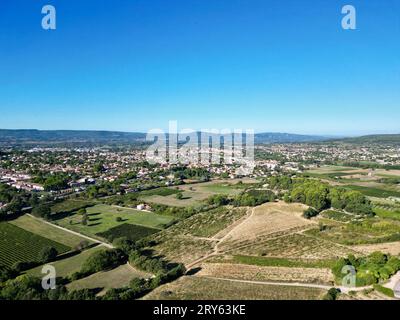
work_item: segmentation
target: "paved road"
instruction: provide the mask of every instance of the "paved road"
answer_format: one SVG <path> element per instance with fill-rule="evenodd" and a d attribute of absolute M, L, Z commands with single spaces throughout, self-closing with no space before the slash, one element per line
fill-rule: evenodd
<path fill-rule="evenodd" d="M 96 243 L 98 243 L 111 249 L 115 247 L 112 245 L 94 238 L 92 238 L 82 234 L 68 229 L 54 224 L 44 220 L 36 217 L 30 214 L 26 214 L 29 216 L 44 223 L 48 224 L 59 229 L 63 230 L 67 232 L 81 237 Z"/>

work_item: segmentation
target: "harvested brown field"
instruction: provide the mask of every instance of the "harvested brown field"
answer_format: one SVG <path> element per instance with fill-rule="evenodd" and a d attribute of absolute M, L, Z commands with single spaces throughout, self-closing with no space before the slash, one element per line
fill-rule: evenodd
<path fill-rule="evenodd" d="M 365 254 L 369 254 L 376 251 L 380 251 L 386 253 L 388 253 L 394 255 L 400 255 L 400 242 L 392 242 L 388 243 L 384 243 L 368 245 L 362 245 L 352 246 L 353 249 L 363 253 Z"/>
<path fill-rule="evenodd" d="M 159 287 L 144 297 L 145 300 L 320 300 L 327 290 L 317 288 L 297 287 L 262 284 L 247 283 L 228 280 L 214 279 L 199 277 L 193 277 L 183 276 L 176 281 Z"/>
<path fill-rule="evenodd" d="M 168 233 L 161 235 L 163 238 L 159 245 L 152 247 L 152 250 L 155 250 L 156 254 L 163 255 L 167 260 L 181 263 L 188 264 L 213 252 L 213 249 L 216 243 L 216 239 L 215 241 L 176 234 L 178 233 Z M 156 241 L 161 238 L 157 235 Z"/>
<path fill-rule="evenodd" d="M 310 283 L 332 285 L 334 281 L 333 275 L 329 269 L 325 268 L 302 268 L 280 267 L 262 267 L 253 265 L 249 265 L 225 263 L 203 263 L 201 266 L 201 271 L 196 274 L 196 276 L 203 276 L 221 278 L 238 279 L 242 280 L 263 281 L 291 282 Z"/>
<path fill-rule="evenodd" d="M 302 234 L 294 233 L 259 242 L 254 242 L 254 245 L 236 249 L 231 252 L 233 254 L 239 254 L 259 256 L 298 259 L 306 260 L 313 259 L 311 260 L 333 259 L 346 256 L 349 254 L 357 254 L 356 250 L 327 241 Z"/>

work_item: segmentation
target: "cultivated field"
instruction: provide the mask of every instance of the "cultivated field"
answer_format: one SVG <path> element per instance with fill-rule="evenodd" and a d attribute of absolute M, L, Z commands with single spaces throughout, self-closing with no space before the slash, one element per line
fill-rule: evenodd
<path fill-rule="evenodd" d="M 217 279 L 213 279 L 201 277 L 193 277 L 183 276 L 176 281 L 159 287 L 144 297 L 145 300 L 203 300 L 207 299 L 214 300 L 295 300 L 320 300 L 327 290 L 317 288 L 295 287 L 248 283 Z"/>
<path fill-rule="evenodd" d="M 107 205 L 100 204 L 87 208 L 89 220 L 86 226 L 82 224 L 82 216 L 77 214 L 55 221 L 59 225 L 86 235 L 96 236 L 96 234 L 104 232 L 110 229 L 121 225 L 124 223 L 139 225 L 152 228 L 161 229 L 166 224 L 170 223 L 175 218 L 167 216 L 160 215 L 150 212 L 140 211 L 133 209 Z M 120 221 L 116 220 L 120 217 Z"/>
<path fill-rule="evenodd" d="M 67 285 L 67 288 L 71 290 L 90 289 L 101 289 L 99 295 L 104 294 L 108 289 L 115 288 L 120 288 L 126 286 L 128 286 L 130 281 L 134 278 L 147 278 L 151 275 L 137 270 L 127 264 L 125 264 L 109 271 L 99 272 L 89 276 L 85 278 L 74 281 Z"/>
<path fill-rule="evenodd" d="M 81 270 L 82 265 L 90 255 L 97 251 L 106 249 L 102 246 L 97 246 L 92 248 L 85 250 L 78 254 L 50 263 L 55 267 L 56 271 L 57 277 L 65 277 L 74 273 Z M 41 272 L 43 266 L 40 266 L 29 270 L 25 273 L 40 277 L 44 275 Z"/>
<path fill-rule="evenodd" d="M 246 215 L 247 209 L 243 208 L 219 207 L 219 208 L 197 214 L 189 218 L 182 221 L 177 225 L 172 227 L 172 231 L 177 230 L 182 234 L 187 235 L 191 235 L 197 237 L 206 237 L 210 238 L 214 237 L 218 233 L 226 228 Z"/>
<path fill-rule="evenodd" d="M 305 231 L 305 234 L 317 237 L 320 239 L 324 239 L 328 241 L 349 246 L 351 245 L 368 244 L 376 244 L 396 241 L 400 241 L 400 221 L 379 218 L 378 216 L 374 218 L 366 218 L 359 221 L 352 221 L 348 223 L 344 223 L 330 224 L 325 230 L 314 229 Z"/>
<path fill-rule="evenodd" d="M 334 282 L 334 278 L 330 270 L 326 268 L 307 268 L 285 267 L 264 267 L 252 265 L 225 263 L 203 263 L 201 266 L 201 271 L 195 274 L 198 276 L 233 279 L 257 281 L 297 282 L 332 285 Z"/>
<path fill-rule="evenodd" d="M 305 234 L 294 233 L 292 234 L 287 234 L 263 241 L 255 241 L 250 245 L 233 250 L 229 253 L 239 255 L 246 255 L 264 257 L 274 257 L 296 259 L 307 261 L 308 260 L 330 260 L 356 253 L 354 250 L 328 241 L 305 235 Z"/>
<path fill-rule="evenodd" d="M 189 263 L 198 259 L 203 256 L 212 252 L 216 244 L 219 240 L 218 233 L 241 219 L 246 215 L 246 209 L 242 208 L 220 207 L 220 208 L 197 214 L 187 219 L 180 221 L 174 225 L 156 234 L 153 238 L 159 244 L 152 248 L 158 253 L 164 255 L 168 259 L 179 262 Z"/>
<path fill-rule="evenodd" d="M 218 249 L 224 251 L 229 250 L 259 241 L 290 232 L 300 231 L 312 227 L 315 223 L 315 222 L 302 218 L 302 213 L 307 207 L 301 204 L 288 204 L 281 202 L 277 203 L 268 203 L 254 208 L 250 217 L 249 217 L 230 231 L 224 238 L 218 246 Z"/>
<path fill-rule="evenodd" d="M 396 256 L 400 255 L 400 241 L 395 241 L 397 242 L 382 243 L 378 244 L 366 245 L 359 245 L 351 247 L 353 248 L 353 249 L 363 253 L 366 255 L 370 254 L 374 252 L 379 251 L 386 253 L 392 254 L 392 255 Z"/>
<path fill-rule="evenodd" d="M 241 180 L 237 179 L 231 180 L 216 180 L 208 182 L 181 185 L 177 187 L 169 188 L 183 193 L 183 199 L 177 199 L 175 194 L 168 195 L 164 196 L 160 195 L 153 195 L 141 197 L 143 201 L 171 206 L 181 207 L 194 206 L 204 200 L 215 194 L 234 195 L 238 194 L 251 184 L 256 182 L 256 180 L 250 179 L 245 179 Z"/>
<path fill-rule="evenodd" d="M 28 231 L 65 245 L 74 248 L 76 247 L 84 241 L 90 244 L 91 242 L 84 238 L 74 234 L 68 232 L 51 225 L 39 219 L 32 217 L 28 215 L 24 215 L 8 223 L 10 223 Z"/>
<path fill-rule="evenodd" d="M 51 211 L 55 214 L 68 213 L 76 211 L 82 208 L 90 207 L 90 206 L 94 205 L 94 202 L 84 200 L 72 199 L 68 199 L 63 201 L 62 201 L 55 204 L 51 207 Z"/>
<path fill-rule="evenodd" d="M 1 222 L 0 225 L 0 265 L 10 267 L 17 262 L 39 262 L 39 255 L 42 249 L 50 246 L 56 248 L 59 254 L 69 251 L 71 248 L 62 244 L 35 234 L 18 227 L 9 223 Z"/>

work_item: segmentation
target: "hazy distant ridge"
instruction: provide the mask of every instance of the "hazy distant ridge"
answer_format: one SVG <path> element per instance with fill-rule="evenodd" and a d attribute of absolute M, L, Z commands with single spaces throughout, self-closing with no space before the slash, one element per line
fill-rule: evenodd
<path fill-rule="evenodd" d="M 144 142 L 146 137 L 146 133 L 134 132 L 100 131 L 70 130 L 43 130 L 29 129 L 23 130 L 19 129 L 15 130 L 5 129 L 0 129 L 0 143 L 5 144 L 14 144 L 18 145 L 23 144 L 33 144 L 37 143 L 41 144 L 48 143 L 90 143 L 94 144 L 107 143 L 137 143 Z M 307 135 L 302 135 L 286 133 L 259 133 L 255 135 L 255 143 L 279 143 L 302 142 L 320 141 L 326 139 L 326 137 Z"/>

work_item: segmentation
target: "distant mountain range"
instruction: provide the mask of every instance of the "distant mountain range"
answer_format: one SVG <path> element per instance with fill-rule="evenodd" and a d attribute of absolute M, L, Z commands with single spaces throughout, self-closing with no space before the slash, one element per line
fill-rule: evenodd
<path fill-rule="evenodd" d="M 257 133 L 259 134 L 255 134 L 255 142 L 256 144 L 267 143 L 293 143 L 322 141 L 328 139 L 327 137 L 310 135 L 304 135 L 285 133 Z"/>
<path fill-rule="evenodd" d="M 19 130 L 0 129 L 0 146 L 90 146 L 113 145 L 133 145 L 146 143 L 146 134 L 138 132 L 95 131 L 67 130 L 41 130 L 29 129 Z M 375 143 L 400 144 L 400 134 L 376 135 L 372 135 L 353 138 L 344 138 L 340 139 L 314 135 L 304 135 L 285 133 L 274 133 L 257 133 L 255 136 L 255 143 L 258 144 L 315 142 L 327 141 L 359 144 L 364 143 Z"/>
<path fill-rule="evenodd" d="M 146 133 L 133 132 L 98 131 L 64 130 L 47 130 L 25 129 L 10 130 L 8 129 L 0 129 L 0 145 L 18 146 L 41 145 L 97 145 L 106 144 L 110 145 L 123 144 L 136 144 L 145 143 Z M 321 141 L 327 138 L 326 137 L 307 135 L 303 135 L 284 133 L 259 133 L 255 135 L 255 143 L 281 143 L 304 142 Z"/>
<path fill-rule="evenodd" d="M 400 145 L 400 134 L 379 134 L 375 135 L 366 135 L 364 136 L 347 138 L 331 140 L 334 142 L 339 142 L 353 144 L 379 144 L 396 145 Z"/>

